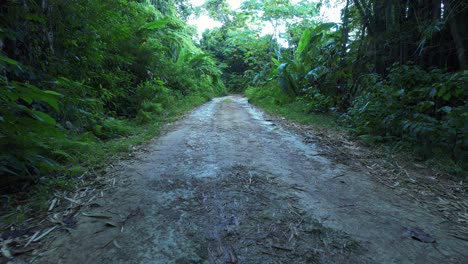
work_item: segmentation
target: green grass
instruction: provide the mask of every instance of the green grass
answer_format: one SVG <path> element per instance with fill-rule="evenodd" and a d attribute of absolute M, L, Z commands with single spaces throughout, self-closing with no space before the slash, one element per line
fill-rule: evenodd
<path fill-rule="evenodd" d="M 305 102 L 291 99 L 286 96 L 280 91 L 273 89 L 269 90 L 265 89 L 248 88 L 245 93 L 251 103 L 261 108 L 267 113 L 283 117 L 289 120 L 308 125 L 313 125 L 318 128 L 326 128 L 345 129 L 338 126 L 338 117 L 329 113 L 314 113 L 307 110 L 308 108 Z"/>
<path fill-rule="evenodd" d="M 306 113 L 300 109 L 293 103 L 284 105 L 279 108 L 276 106 L 269 104 L 263 104 L 260 102 L 256 102 L 258 103 L 253 103 L 264 109 L 267 113 L 281 116 L 289 120 L 297 122 L 303 124 L 311 125 L 315 125 L 319 127 L 327 128 L 331 128 L 337 125 L 337 118 L 331 114 Z"/>

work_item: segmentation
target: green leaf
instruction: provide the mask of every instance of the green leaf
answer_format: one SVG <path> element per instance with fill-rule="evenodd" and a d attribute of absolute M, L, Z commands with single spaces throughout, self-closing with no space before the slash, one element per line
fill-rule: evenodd
<path fill-rule="evenodd" d="M 308 72 L 305 77 L 314 77 L 314 79 L 318 79 L 325 74 L 328 73 L 329 69 L 327 67 L 323 66 L 317 66 L 317 67 Z"/>
<path fill-rule="evenodd" d="M 54 126 L 56 125 L 56 120 L 49 115 L 43 112 L 34 110 L 32 112 L 34 118 L 35 118 L 40 121 L 45 123 L 46 124 Z"/>
<path fill-rule="evenodd" d="M 276 60 L 278 59 L 272 58 L 272 60 L 276 67 L 277 65 L 277 67 L 281 64 L 280 61 Z"/>
<path fill-rule="evenodd" d="M 288 65 L 288 63 L 282 63 L 282 64 L 278 66 L 278 71 L 283 71 Z"/>
<path fill-rule="evenodd" d="M 15 172 L 11 170 L 10 170 L 7 168 L 3 166 L 0 166 L 0 171 L 6 173 L 17 176 L 19 175 Z"/>
<path fill-rule="evenodd" d="M 301 36 L 298 46 L 296 54 L 298 55 L 296 56 L 302 56 L 302 55 L 309 43 L 312 36 L 312 32 L 308 29 L 306 29 Z"/>
<path fill-rule="evenodd" d="M 147 29 L 152 30 L 157 29 L 161 27 L 165 26 L 170 22 L 167 20 L 158 20 L 156 21 L 147 23 L 140 28 L 141 29 Z"/>
<path fill-rule="evenodd" d="M 64 96 L 60 93 L 53 91 L 49 90 L 45 90 L 44 93 L 57 96 L 60 97 Z"/>
<path fill-rule="evenodd" d="M 59 93 L 48 90 L 44 91 L 33 85 L 27 83 L 11 82 L 14 89 L 10 89 L 10 93 L 5 94 L 11 101 L 15 101 L 20 99 L 30 104 L 35 100 L 44 102 L 48 104 L 56 110 L 59 111 L 59 97 L 63 96 Z"/>
<path fill-rule="evenodd" d="M 38 96 L 37 99 L 42 101 L 48 104 L 52 107 L 57 111 L 59 111 L 59 102 L 58 98 L 64 96 L 61 94 L 53 91 L 47 90 L 45 91 L 41 91 L 42 93 L 42 95 Z"/>
<path fill-rule="evenodd" d="M 441 108 L 436 112 L 443 112 L 448 114 L 449 113 L 452 111 L 452 107 L 448 106 L 445 106 Z"/>
<path fill-rule="evenodd" d="M 442 87 L 437 93 L 438 98 L 439 97 L 443 97 L 446 92 L 447 92 L 447 88 L 446 87 Z"/>
<path fill-rule="evenodd" d="M 331 22 L 327 22 L 329 23 L 324 23 L 319 25 L 313 29 L 313 35 L 317 35 L 329 30 L 337 25 L 338 24 Z"/>
<path fill-rule="evenodd" d="M 18 66 L 19 64 L 18 62 L 14 60 L 7 57 L 1 56 L 0 54 L 0 61 L 2 61 L 12 65 Z"/>

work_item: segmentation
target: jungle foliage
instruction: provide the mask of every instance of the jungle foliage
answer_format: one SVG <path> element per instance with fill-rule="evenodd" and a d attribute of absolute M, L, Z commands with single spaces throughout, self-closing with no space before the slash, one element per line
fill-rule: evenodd
<path fill-rule="evenodd" d="M 91 154 L 105 148 L 107 141 L 132 137 L 144 130 L 154 128 L 152 124 L 162 122 L 182 107 L 181 102 L 193 106 L 224 92 L 220 69 L 215 59 L 197 47 L 192 38 L 195 30 L 187 25 L 185 19 L 191 14 L 186 1 L 103 0 L 95 1 L 37 0 L 0 1 L 0 184 L 2 191 L 6 187 L 14 187 L 25 181 L 38 181 L 57 175 L 77 173 L 73 168 L 93 164 Z"/>
<path fill-rule="evenodd" d="M 214 18 L 224 23 L 222 27 L 204 32 L 201 42 L 202 48 L 211 53 L 225 65 L 223 79 L 230 90 L 239 92 L 247 89 L 246 95 L 254 102 L 299 111 L 305 114 L 322 113 L 332 113 L 357 136 L 366 141 L 396 143 L 410 147 L 418 159 L 429 159 L 437 155 L 445 156 L 461 166 L 466 166 L 468 157 L 468 107 L 466 101 L 468 97 L 468 28 L 468 3 L 460 0 L 413 0 L 409 1 L 393 0 L 382 1 L 370 0 L 302 1 L 295 4 L 288 0 L 245 0 L 238 11 L 227 9 L 225 0 L 209 0 L 206 8 L 217 14 Z M 337 23 L 328 22 L 319 17 L 320 9 L 330 4 L 342 5 L 341 22 Z M 273 33 L 261 34 L 266 25 L 273 29 Z"/>

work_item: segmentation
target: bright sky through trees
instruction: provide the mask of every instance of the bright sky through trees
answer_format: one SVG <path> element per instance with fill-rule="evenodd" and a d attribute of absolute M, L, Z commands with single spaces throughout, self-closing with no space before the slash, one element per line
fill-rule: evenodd
<path fill-rule="evenodd" d="M 207 29 L 211 29 L 216 27 L 220 27 L 221 23 L 212 19 L 208 15 L 204 14 L 197 18 L 192 18 L 189 22 L 190 25 L 196 26 L 198 30 L 199 36 L 201 36 L 201 33 Z M 322 16 L 325 21 L 334 22 L 340 22 L 340 11 L 343 6 L 339 5 L 334 7 L 327 7 L 323 6 L 321 13 Z M 232 8 L 235 9 L 239 8 L 242 2 L 238 0 L 226 0 Z M 192 6 L 200 6 L 204 4 L 205 0 L 191 0 Z M 263 30 L 263 34 L 271 34 L 273 30 L 273 27 L 267 27 Z M 298 0 L 292 0 L 292 4 L 300 1 Z"/>

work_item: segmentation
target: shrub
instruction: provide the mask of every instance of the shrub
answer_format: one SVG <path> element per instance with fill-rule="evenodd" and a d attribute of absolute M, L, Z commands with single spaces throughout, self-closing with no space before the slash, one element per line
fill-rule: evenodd
<path fill-rule="evenodd" d="M 121 120 L 114 118 L 111 117 L 106 119 L 103 123 L 94 127 L 93 131 L 96 136 L 102 139 L 111 139 L 129 135 L 131 134 L 133 129 L 131 127 L 128 122 L 128 121 Z"/>
<path fill-rule="evenodd" d="M 262 102 L 271 105 L 276 105 L 281 106 L 286 104 L 292 102 L 293 98 L 287 95 L 283 92 L 279 86 L 275 85 L 271 86 L 268 86 L 256 88 L 252 87 L 248 87 L 245 91 L 245 95 L 249 98 L 249 101 L 256 102 Z"/>
<path fill-rule="evenodd" d="M 467 93 L 466 84 L 468 80 L 466 73 L 445 73 L 439 70 L 425 71 L 415 66 L 394 67 L 386 80 L 376 82 L 359 96 L 356 97 L 343 119 L 354 128 L 357 135 L 367 135 L 378 136 L 383 139 L 403 140 L 414 144 L 423 157 L 428 157 L 433 154 L 434 149 L 438 148 L 450 153 L 453 158 L 460 159 L 467 150 L 468 144 L 467 140 L 468 130 L 467 126 L 468 108 L 466 103 Z"/>

